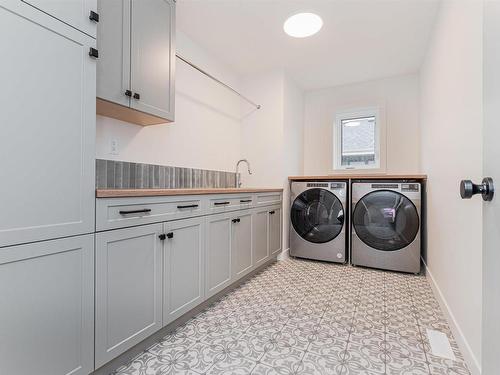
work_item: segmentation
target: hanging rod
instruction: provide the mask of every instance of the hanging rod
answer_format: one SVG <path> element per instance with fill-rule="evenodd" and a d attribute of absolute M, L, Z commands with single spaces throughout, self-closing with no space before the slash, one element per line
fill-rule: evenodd
<path fill-rule="evenodd" d="M 249 103 L 257 109 L 261 109 L 261 105 L 258 104 L 249 99 L 234 89 L 232 87 L 221 81 L 190 61 L 178 54 L 176 54 L 176 57 L 200 72 L 213 80 L 223 86 L 237 95 L 244 100 Z"/>

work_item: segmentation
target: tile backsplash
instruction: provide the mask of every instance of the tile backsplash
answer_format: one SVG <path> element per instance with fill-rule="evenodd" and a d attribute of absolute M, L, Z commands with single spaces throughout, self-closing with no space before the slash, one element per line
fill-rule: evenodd
<path fill-rule="evenodd" d="M 96 161 L 96 187 L 99 189 L 129 189 L 152 188 L 226 188 L 235 187 L 236 181 L 236 173 L 232 172 L 218 171 L 157 165 L 98 159 Z"/>

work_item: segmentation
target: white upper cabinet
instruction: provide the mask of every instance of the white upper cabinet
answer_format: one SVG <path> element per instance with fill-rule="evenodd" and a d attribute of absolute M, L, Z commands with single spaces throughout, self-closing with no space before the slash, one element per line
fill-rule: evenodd
<path fill-rule="evenodd" d="M 173 36 L 175 31 L 174 18 L 174 7 L 172 2 L 167 0 L 132 0 L 131 75 L 131 85 L 133 92 L 131 104 L 132 108 L 164 118 L 173 120 L 174 109 L 173 76 L 173 68 L 175 56 L 173 42 Z"/>
<path fill-rule="evenodd" d="M 22 2 L 5 0 L 0 6 L 0 45 L 9 54 L 2 60 L 0 100 L 2 107 L 0 114 L 0 158 L 2 165 L 0 169 L 0 246 L 31 242 L 93 232 L 95 225 L 95 120 L 96 60 L 89 55 L 89 49 L 95 47 L 95 39 Z"/>
<path fill-rule="evenodd" d="M 96 27 L 98 20 L 92 12 L 97 13 L 97 0 L 21 0 L 24 2 L 53 17 L 95 38 L 96 36 Z"/>
<path fill-rule="evenodd" d="M 171 0 L 100 0 L 98 6 L 100 18 L 97 36 L 98 49 L 100 54 L 97 79 L 98 114 L 144 125 L 155 124 L 174 120 L 175 94 L 174 70 L 175 62 L 175 2 Z"/>
<path fill-rule="evenodd" d="M 97 64 L 97 96 L 115 103 L 128 107 L 130 106 L 130 100 L 131 96 L 126 96 L 126 91 L 130 89 L 130 18 L 131 4 L 130 0 L 106 0 L 98 2 L 98 12 L 100 16 L 100 23 L 98 27 L 98 32 L 97 45 L 99 52 L 99 60 Z"/>

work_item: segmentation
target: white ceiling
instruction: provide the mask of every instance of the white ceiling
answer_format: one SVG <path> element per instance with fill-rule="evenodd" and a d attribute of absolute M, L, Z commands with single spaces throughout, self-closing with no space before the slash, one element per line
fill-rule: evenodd
<path fill-rule="evenodd" d="M 440 0 L 177 0 L 177 28 L 240 74 L 250 74 L 267 70 L 283 68 L 306 90 L 399 75 L 418 71 L 424 56 Z M 319 33 L 309 38 L 298 39 L 290 37 L 283 32 L 283 23 L 290 15 L 304 11 L 318 13 L 325 23 Z"/>

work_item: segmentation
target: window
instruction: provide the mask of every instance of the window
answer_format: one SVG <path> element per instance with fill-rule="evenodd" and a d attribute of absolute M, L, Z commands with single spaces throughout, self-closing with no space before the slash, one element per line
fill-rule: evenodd
<path fill-rule="evenodd" d="M 343 112 L 336 115 L 336 119 L 334 135 L 334 169 L 381 169 L 380 146 L 380 133 L 381 126 L 379 113 L 379 109 L 363 109 Z"/>

